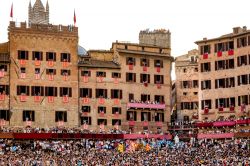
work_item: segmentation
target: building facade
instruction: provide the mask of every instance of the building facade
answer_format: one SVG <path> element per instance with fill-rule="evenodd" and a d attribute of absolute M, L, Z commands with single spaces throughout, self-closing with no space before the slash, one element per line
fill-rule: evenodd
<path fill-rule="evenodd" d="M 176 102 L 177 110 L 177 120 L 180 121 L 187 121 L 196 120 L 198 117 L 198 106 L 199 108 L 198 99 L 199 83 L 198 60 L 197 62 L 198 56 L 198 50 L 195 49 L 190 51 L 189 50 L 188 54 L 176 57 L 175 62 L 175 69 L 176 79 L 175 83 L 176 87 L 176 92 L 177 104 Z"/>
<path fill-rule="evenodd" d="M 250 57 L 249 53 L 250 45 L 250 31 L 244 26 L 243 28 L 239 27 L 233 28 L 233 32 L 213 39 L 204 39 L 195 43 L 199 46 L 199 77 L 200 81 L 199 96 L 199 103 L 200 107 L 199 112 L 199 119 L 202 120 L 208 119 L 209 120 L 215 120 L 221 118 L 248 116 L 249 116 L 250 92 Z"/>
<path fill-rule="evenodd" d="M 47 127 L 59 126 L 72 127 L 81 127 L 92 130 L 117 128 L 126 130 L 137 131 L 147 130 L 154 131 L 167 129 L 167 124 L 170 120 L 171 100 L 171 66 L 173 59 L 170 54 L 170 47 L 163 47 L 159 45 L 125 43 L 119 42 L 113 43 L 110 50 L 91 50 L 87 52 L 83 47 L 78 46 L 78 27 L 47 24 L 49 16 L 44 17 L 44 9 L 40 0 L 36 0 L 33 8 L 29 7 L 33 12 L 37 12 L 34 17 L 29 14 L 29 23 L 23 22 L 18 25 L 14 22 L 10 22 L 9 29 L 9 41 L 0 45 L 0 113 L 1 125 L 16 126 L 24 126 Z M 157 32 L 154 40 L 158 41 L 162 39 L 157 37 Z M 43 21 L 39 18 L 46 18 Z M 48 11 L 48 3 L 46 9 Z"/>
<path fill-rule="evenodd" d="M 97 129 L 101 126 L 110 129 L 116 127 L 124 130 L 139 131 L 147 130 L 154 131 L 161 129 L 166 130 L 167 128 L 167 124 L 170 120 L 171 84 L 170 71 L 171 73 L 171 64 L 173 59 L 170 55 L 170 49 L 153 46 L 129 43 L 114 42 L 110 51 L 96 50 L 89 51 L 87 56 L 82 57 L 79 64 L 80 90 L 80 95 L 79 102 L 82 104 L 80 108 L 82 112 L 81 117 L 81 125 L 87 124 L 92 129 Z"/>

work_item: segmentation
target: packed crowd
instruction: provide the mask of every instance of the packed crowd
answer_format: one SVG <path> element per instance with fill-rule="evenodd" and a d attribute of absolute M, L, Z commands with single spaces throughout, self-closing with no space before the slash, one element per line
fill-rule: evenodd
<path fill-rule="evenodd" d="M 201 165 L 212 166 L 216 166 L 220 165 L 227 166 L 235 165 L 248 166 L 250 161 L 250 141 L 246 139 L 230 140 L 209 140 L 211 141 L 203 140 L 187 142 L 173 142 L 162 140 L 146 139 L 148 140 L 141 139 L 132 141 L 130 140 L 94 140 L 44 141 L 37 141 L 19 142 L 11 140 L 0 140 L 0 165 L 18 165 L 53 166 L 80 166 L 84 165 L 89 166 L 93 165 L 118 166 L 140 165 L 167 166 L 190 166 Z"/>
<path fill-rule="evenodd" d="M 116 129 L 112 129 L 104 131 L 103 130 L 95 131 L 91 130 L 87 130 L 80 128 L 75 128 L 57 127 L 46 128 L 32 127 L 29 126 L 25 127 L 0 127 L 0 133 L 36 133 L 83 133 L 90 134 L 88 133 L 94 134 L 98 133 L 111 134 L 126 134 L 130 132 L 122 130 Z"/>

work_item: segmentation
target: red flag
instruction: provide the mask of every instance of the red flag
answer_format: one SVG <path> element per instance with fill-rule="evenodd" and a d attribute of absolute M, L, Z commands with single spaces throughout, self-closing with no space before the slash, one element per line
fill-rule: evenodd
<path fill-rule="evenodd" d="M 11 6 L 10 17 L 13 18 L 13 2 Z"/>
<path fill-rule="evenodd" d="M 74 26 L 76 23 L 76 18 L 75 9 L 74 12 Z"/>

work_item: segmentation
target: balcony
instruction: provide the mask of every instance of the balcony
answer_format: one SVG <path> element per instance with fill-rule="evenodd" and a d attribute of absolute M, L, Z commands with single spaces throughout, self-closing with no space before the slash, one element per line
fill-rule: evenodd
<path fill-rule="evenodd" d="M 66 94 L 64 97 L 63 95 L 63 103 L 68 103 L 69 102 L 69 98 Z"/>
<path fill-rule="evenodd" d="M 199 139 L 218 139 L 233 138 L 234 137 L 234 133 L 221 133 L 211 134 L 207 134 L 199 133 L 197 137 Z"/>
<path fill-rule="evenodd" d="M 54 65 L 54 61 L 53 60 L 49 60 L 48 62 L 47 60 L 47 64 L 49 67 L 53 67 Z"/>
<path fill-rule="evenodd" d="M 213 126 L 216 127 L 220 127 L 229 126 L 227 127 L 231 126 L 235 126 L 235 121 L 221 121 L 217 122 L 213 122 Z"/>
<path fill-rule="evenodd" d="M 135 108 L 150 109 L 165 109 L 166 107 L 166 105 L 164 104 L 154 104 L 140 103 L 128 103 L 127 106 L 129 108 Z"/>
<path fill-rule="evenodd" d="M 26 65 L 26 60 L 24 59 L 20 59 L 19 62 L 19 64 L 23 66 Z"/>
<path fill-rule="evenodd" d="M 26 94 L 22 94 L 21 96 L 20 94 L 20 101 L 22 102 L 26 102 L 27 100 L 27 95 Z"/>
<path fill-rule="evenodd" d="M 87 97 L 83 97 L 82 99 L 82 103 L 85 104 L 89 104 L 90 100 L 91 99 Z"/>
<path fill-rule="evenodd" d="M 34 102 L 40 102 L 41 100 L 41 96 L 34 96 Z"/>
<path fill-rule="evenodd" d="M 229 55 L 234 55 L 234 51 L 235 50 L 232 49 L 228 50 L 228 55 L 231 56 Z"/>
<path fill-rule="evenodd" d="M 82 79 L 84 83 L 88 83 L 89 79 L 89 77 L 87 76 L 83 76 Z"/>
<path fill-rule="evenodd" d="M 35 64 L 34 62 L 35 66 L 40 66 L 41 64 L 41 60 L 35 60 Z"/>

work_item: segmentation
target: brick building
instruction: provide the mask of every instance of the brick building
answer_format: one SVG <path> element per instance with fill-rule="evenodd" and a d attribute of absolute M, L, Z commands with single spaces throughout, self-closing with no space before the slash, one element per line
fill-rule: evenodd
<path fill-rule="evenodd" d="M 209 39 L 204 38 L 203 40 L 195 42 L 199 47 L 199 78 L 200 82 L 199 95 L 199 103 L 200 107 L 199 114 L 199 119 L 202 120 L 206 119 L 211 120 L 215 120 L 219 118 L 227 118 L 231 116 L 239 117 L 249 115 L 250 93 L 250 57 L 249 53 L 250 43 L 250 31 L 244 26 L 243 28 L 239 27 L 233 28 L 233 32 L 229 34 L 224 35 L 217 38 Z"/>
<path fill-rule="evenodd" d="M 155 46 L 136 44 L 132 43 L 114 42 L 110 50 L 90 50 L 86 56 L 82 56 L 79 63 L 80 91 L 80 96 L 79 101 L 81 104 L 81 109 L 82 113 L 81 118 L 81 124 L 87 123 L 91 129 L 96 129 L 100 125 L 104 127 L 111 128 L 119 126 L 123 129 L 130 129 L 134 131 L 140 131 L 144 129 L 147 129 L 155 131 L 160 128 L 167 129 L 167 124 L 170 120 L 170 104 L 171 80 L 170 76 L 171 68 L 171 63 L 173 59 L 170 55 L 170 48 L 163 48 Z"/>
<path fill-rule="evenodd" d="M 198 56 L 198 50 L 195 49 L 190 51 L 189 50 L 188 54 L 183 55 L 175 58 L 175 69 L 176 79 L 175 83 L 176 87 L 177 105 L 177 119 L 181 121 L 188 121 L 192 120 L 197 119 L 198 115 L 198 101 L 199 81 L 198 64 L 197 60 Z"/>
<path fill-rule="evenodd" d="M 74 127 L 83 127 L 95 130 L 102 128 L 112 128 L 116 127 L 138 131 L 144 129 L 154 130 L 167 128 L 167 124 L 170 120 L 171 84 L 171 66 L 173 59 L 170 54 L 170 47 L 163 47 L 159 45 L 139 44 L 117 42 L 113 43 L 111 50 L 91 50 L 87 52 L 84 48 L 78 46 L 78 27 L 47 24 L 48 16 L 44 22 L 37 22 L 29 18 L 29 23 L 22 22 L 19 26 L 14 22 L 10 22 L 9 29 L 9 41 L 0 45 L 0 119 L 5 125 L 16 126 L 24 126 L 29 125 L 43 127 L 61 126 Z M 32 10 L 44 11 L 41 1 L 37 0 Z M 157 33 L 150 33 L 156 42 L 158 40 Z M 164 32 L 166 38 L 170 39 L 167 33 Z M 45 13 L 40 12 L 41 16 Z"/>

